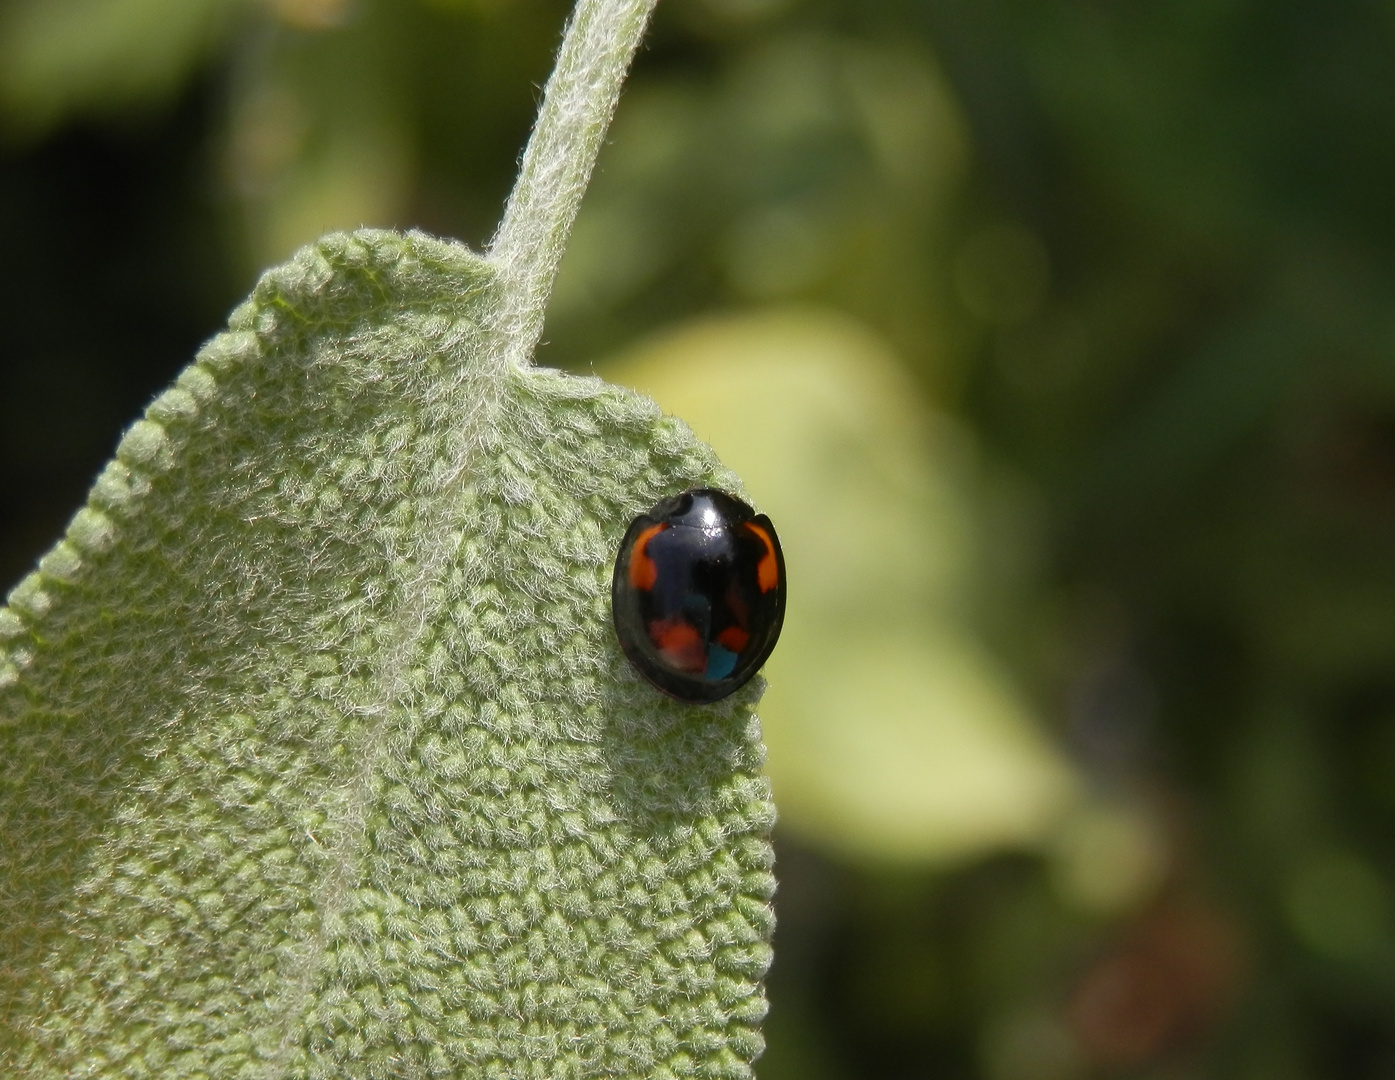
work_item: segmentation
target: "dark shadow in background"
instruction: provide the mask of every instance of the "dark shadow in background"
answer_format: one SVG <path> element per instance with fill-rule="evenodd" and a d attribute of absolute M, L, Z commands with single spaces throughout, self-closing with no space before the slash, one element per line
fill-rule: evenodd
<path fill-rule="evenodd" d="M 175 107 L 132 127 L 74 125 L 33 147 L 0 151 L 0 231 L 5 255 L 0 270 L 0 504 L 0 589 L 7 591 L 58 537 L 128 424 L 192 357 L 198 346 L 225 323 L 228 312 L 252 282 L 229 281 L 219 208 L 206 195 L 210 153 L 206 142 L 213 94 L 198 87 Z"/>

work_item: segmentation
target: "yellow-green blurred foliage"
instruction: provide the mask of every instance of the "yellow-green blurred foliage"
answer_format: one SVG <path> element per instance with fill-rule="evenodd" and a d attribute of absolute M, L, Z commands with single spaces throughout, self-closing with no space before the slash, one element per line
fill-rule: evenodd
<path fill-rule="evenodd" d="M 790 611 L 763 712 L 781 819 L 779 929 L 763 1080 L 1080 1080 L 1090 1077 L 1370 1080 L 1395 1075 L 1395 103 L 1395 12 L 1360 0 L 1154 0 L 664 0 L 619 110 L 558 283 L 540 359 L 646 389 L 717 448 L 780 528 L 791 579 Z M 0 237 L 6 253 L 0 369 L 0 570 L 16 579 L 64 522 L 124 425 L 218 325 L 261 267 L 329 228 L 414 225 L 484 245 L 498 219 L 566 11 L 563 0 L 0 0 Z"/>
<path fill-rule="evenodd" d="M 771 685 L 760 709 L 781 818 L 794 835 L 842 853 L 935 863 L 1038 842 L 1056 825 L 1075 788 L 1069 767 L 1042 735 L 1007 673 L 971 630 L 973 594 L 984 530 L 974 505 L 978 484 L 969 434 L 928 408 L 890 349 L 854 321 L 817 309 L 793 309 L 684 325 L 602 373 L 651 394 L 665 410 L 681 415 L 742 477 L 752 495 L 779 526 L 792 586 L 785 633 L 766 670 Z"/>

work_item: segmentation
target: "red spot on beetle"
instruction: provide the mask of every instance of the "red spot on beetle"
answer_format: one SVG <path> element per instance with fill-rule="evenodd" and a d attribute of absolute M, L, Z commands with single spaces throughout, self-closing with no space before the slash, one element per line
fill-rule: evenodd
<path fill-rule="evenodd" d="M 750 639 L 749 633 L 736 626 L 729 626 L 721 631 L 716 637 L 718 643 L 732 652 L 738 654 L 745 649 Z"/>
<path fill-rule="evenodd" d="M 647 629 L 651 639 L 665 658 L 675 669 L 687 672 L 700 673 L 705 670 L 707 661 L 705 645 L 697 629 L 683 619 L 668 619 L 651 622 Z"/>

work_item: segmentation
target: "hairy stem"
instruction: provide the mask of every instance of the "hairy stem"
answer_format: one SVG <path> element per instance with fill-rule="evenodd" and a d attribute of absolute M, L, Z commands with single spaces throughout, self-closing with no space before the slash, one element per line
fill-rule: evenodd
<path fill-rule="evenodd" d="M 543 328 L 544 310 L 568 237 L 628 69 L 656 0 L 578 0 L 547 86 L 538 119 L 523 156 L 520 173 L 487 256 L 500 270 L 503 292 L 494 327 L 504 337 L 505 360 L 526 365 Z"/>

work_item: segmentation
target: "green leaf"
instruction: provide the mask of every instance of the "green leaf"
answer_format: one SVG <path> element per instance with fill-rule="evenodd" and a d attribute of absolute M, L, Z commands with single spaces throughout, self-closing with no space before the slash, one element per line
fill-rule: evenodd
<path fill-rule="evenodd" d="M 708 484 L 740 492 L 740 483 L 686 427 L 634 393 L 528 365 L 562 249 L 652 0 L 579 0 L 497 238 L 486 258 L 419 234 L 333 234 L 264 276 L 229 326 L 129 432 L 67 533 L 0 612 L 0 1066 L 28 1077 L 281 1077 L 746 1078 L 758 1052 L 772 921 L 771 806 L 754 706 L 758 681 L 713 707 L 664 699 L 624 661 L 610 622 L 609 583 L 615 552 L 631 517 L 673 491 Z"/>
<path fill-rule="evenodd" d="M 685 426 L 631 392 L 550 371 L 486 362 L 499 287 L 491 266 L 462 247 L 417 235 L 364 232 L 329 237 L 263 278 L 251 299 L 129 433 L 62 541 L 0 610 L 0 1019 L 0 1061 L 9 1075 L 46 1076 L 745 1076 L 760 1047 L 761 979 L 769 960 L 772 819 L 751 686 L 719 705 L 693 708 L 661 697 L 628 668 L 611 631 L 608 589 L 613 556 L 628 520 L 665 493 L 702 483 L 741 488 Z"/>

